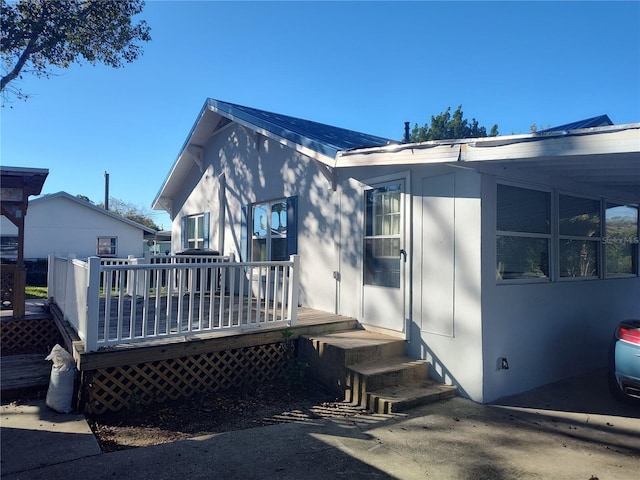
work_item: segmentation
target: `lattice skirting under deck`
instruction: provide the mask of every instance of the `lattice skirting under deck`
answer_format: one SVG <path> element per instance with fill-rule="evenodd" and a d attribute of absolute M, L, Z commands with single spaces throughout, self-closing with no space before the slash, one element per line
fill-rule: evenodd
<path fill-rule="evenodd" d="M 101 414 L 153 403 L 190 397 L 198 392 L 212 392 L 238 387 L 247 384 L 252 385 L 273 380 L 281 373 L 285 362 L 285 354 L 282 343 L 276 343 L 173 359 L 102 369 L 84 373 L 82 381 L 83 396 L 87 401 L 85 407 L 88 413 Z"/>
<path fill-rule="evenodd" d="M 2 320 L 0 323 L 0 347 L 3 355 L 19 353 L 48 353 L 55 344 L 64 345 L 62 337 L 54 321 L 49 318 L 41 318 L 39 319 L 28 319 Z"/>

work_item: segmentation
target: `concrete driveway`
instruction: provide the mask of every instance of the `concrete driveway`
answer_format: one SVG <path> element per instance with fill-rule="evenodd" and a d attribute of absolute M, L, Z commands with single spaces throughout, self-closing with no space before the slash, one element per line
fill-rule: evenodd
<path fill-rule="evenodd" d="M 640 408 L 616 403 L 608 394 L 605 370 L 599 371 L 503 400 L 493 405 L 479 405 L 460 397 L 418 408 L 401 415 L 372 415 L 316 420 L 309 420 L 221 434 L 163 445 L 104 454 L 95 449 L 95 439 L 81 428 L 74 434 L 68 432 L 42 432 L 44 421 L 47 412 L 32 413 L 31 421 L 4 405 L 2 413 L 2 478 L 35 480 L 56 478 L 83 479 L 129 478 L 144 479 L 322 479 L 358 478 L 403 479 L 541 479 L 604 480 L 637 478 L 640 467 Z M 16 418 L 23 418 L 20 426 L 15 423 Z"/>

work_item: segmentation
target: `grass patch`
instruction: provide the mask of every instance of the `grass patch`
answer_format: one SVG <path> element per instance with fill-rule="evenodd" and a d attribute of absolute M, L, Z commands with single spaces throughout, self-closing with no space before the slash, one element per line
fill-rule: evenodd
<path fill-rule="evenodd" d="M 47 299 L 47 287 L 37 286 L 25 286 L 25 297 L 28 299 L 42 298 Z"/>

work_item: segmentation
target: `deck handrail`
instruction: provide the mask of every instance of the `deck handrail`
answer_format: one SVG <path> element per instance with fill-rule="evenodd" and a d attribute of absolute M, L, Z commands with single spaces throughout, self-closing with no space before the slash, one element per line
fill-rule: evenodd
<path fill-rule="evenodd" d="M 95 351 L 99 348 L 174 337 L 186 337 L 218 331 L 241 332 L 270 325 L 295 325 L 297 319 L 299 270 L 299 258 L 295 255 L 286 261 L 258 262 L 236 262 L 233 256 L 193 256 L 165 257 L 165 263 L 153 263 L 148 259 L 104 259 L 92 256 L 86 261 L 49 256 L 49 299 L 57 305 L 85 343 L 85 351 Z"/>

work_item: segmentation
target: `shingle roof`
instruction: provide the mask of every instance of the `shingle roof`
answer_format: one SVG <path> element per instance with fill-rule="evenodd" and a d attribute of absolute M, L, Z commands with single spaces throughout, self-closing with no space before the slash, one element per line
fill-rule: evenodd
<path fill-rule="evenodd" d="M 208 99 L 207 104 L 223 116 L 229 116 L 235 121 L 243 121 L 248 124 L 265 130 L 273 134 L 327 156 L 334 157 L 337 151 L 355 148 L 368 147 L 386 145 L 394 140 L 307 120 L 213 99 Z"/>
<path fill-rule="evenodd" d="M 544 133 L 557 131 L 582 129 L 583 128 L 588 128 L 604 126 L 609 126 L 613 125 L 613 123 L 607 114 L 598 116 L 574 122 L 538 131 L 537 133 Z"/>
<path fill-rule="evenodd" d="M 44 203 L 57 198 L 62 198 L 68 200 L 93 211 L 130 225 L 139 229 L 146 233 L 152 234 L 156 232 L 156 230 L 129 219 L 123 216 L 95 205 L 83 199 L 60 190 L 58 193 L 46 194 L 33 199 L 29 200 L 29 205 Z"/>

